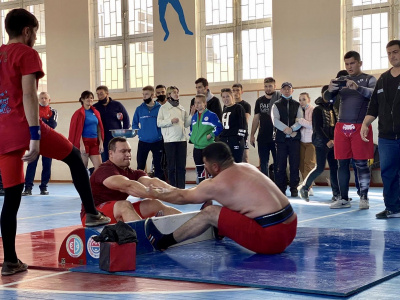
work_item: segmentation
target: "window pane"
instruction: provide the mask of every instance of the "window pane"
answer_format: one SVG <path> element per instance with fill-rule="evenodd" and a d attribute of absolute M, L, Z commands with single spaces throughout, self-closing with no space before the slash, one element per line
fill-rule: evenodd
<path fill-rule="evenodd" d="M 42 67 L 45 74 L 45 76 L 39 80 L 38 91 L 39 92 L 47 92 L 47 59 L 46 52 L 39 52 L 39 55 L 42 61 Z"/>
<path fill-rule="evenodd" d="M 370 14 L 361 16 L 353 17 L 352 22 L 353 22 L 352 31 L 353 29 L 352 40 L 352 50 L 358 51 L 360 53 L 363 64 L 363 70 L 376 70 L 388 68 L 388 61 L 385 47 L 388 42 L 389 31 L 388 30 L 388 13 L 379 13 L 377 14 Z"/>
<path fill-rule="evenodd" d="M 146 33 L 149 32 L 153 32 L 153 11 L 152 0 L 129 0 L 129 35 L 136 34 Z"/>
<path fill-rule="evenodd" d="M 264 28 L 245 30 L 242 31 L 242 50 L 243 72 L 243 80 L 264 78 L 272 75 L 272 66 L 273 62 L 272 49 L 272 42 L 271 27 Z"/>
<path fill-rule="evenodd" d="M 130 44 L 130 88 L 134 88 L 143 87 L 147 85 L 154 85 L 154 65 L 153 44 L 152 40 L 147 42 L 139 42 Z"/>
<path fill-rule="evenodd" d="M 234 81 L 234 56 L 233 33 L 231 32 L 227 33 L 222 33 L 218 34 L 206 35 L 206 55 L 207 65 L 206 70 L 207 74 L 207 78 L 209 82 L 213 82 Z"/>
<path fill-rule="evenodd" d="M 99 38 L 106 38 L 111 37 L 122 36 L 122 20 L 121 11 L 122 13 L 121 4 L 121 0 L 98 0 L 98 26 L 99 26 L 98 30 Z"/>
<path fill-rule="evenodd" d="M 36 39 L 35 45 L 45 45 L 46 43 L 45 28 L 45 11 L 44 4 L 39 4 L 37 5 L 31 5 L 27 7 L 27 10 L 31 12 L 38 20 L 39 24 L 39 28 L 37 34 L 37 41 Z"/>
<path fill-rule="evenodd" d="M 251 20 L 267 18 L 271 18 L 272 16 L 272 0 L 242 0 L 241 3 L 241 11 L 242 21 L 247 21 Z"/>
<path fill-rule="evenodd" d="M 2 36 L 3 38 L 2 43 L 5 44 L 8 42 L 8 33 L 7 35 L 5 28 L 5 24 L 4 26 L 6 16 L 12 9 L 12 8 L 10 9 L 5 9 L 1 10 L 1 20 L 2 32 Z"/>
<path fill-rule="evenodd" d="M 233 5 L 232 0 L 205 0 L 205 8 L 206 26 L 213 25 L 229 24 L 233 22 Z"/>
<path fill-rule="evenodd" d="M 123 47 L 122 44 L 115 45 L 99 46 L 100 78 L 100 85 L 106 85 L 110 89 L 123 89 L 123 83 L 124 79 L 123 70 Z"/>
<path fill-rule="evenodd" d="M 368 5 L 382 3 L 386 3 L 389 1 L 387 0 L 352 0 L 353 7 L 354 6 Z"/>

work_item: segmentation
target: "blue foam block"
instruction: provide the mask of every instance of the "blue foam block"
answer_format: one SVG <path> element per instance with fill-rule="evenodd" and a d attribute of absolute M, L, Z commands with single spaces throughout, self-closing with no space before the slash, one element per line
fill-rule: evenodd
<path fill-rule="evenodd" d="M 137 271 L 114 273 L 119 275 L 223 284 L 319 294 L 339 296 L 348 296 L 366 289 L 374 285 L 400 274 L 400 240 L 397 232 L 339 229 L 313 228 L 298 228 L 297 237 L 284 253 L 277 255 L 258 255 L 240 246 L 231 240 L 215 241 L 210 240 L 191 244 L 169 249 L 164 252 L 154 252 L 137 256 Z M 82 266 L 71 271 L 84 272 L 105 273 L 95 266 Z"/>

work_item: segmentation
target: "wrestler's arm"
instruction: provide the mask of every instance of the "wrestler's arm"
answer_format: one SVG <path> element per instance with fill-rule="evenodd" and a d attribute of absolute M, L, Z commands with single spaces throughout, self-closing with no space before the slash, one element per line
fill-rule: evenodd
<path fill-rule="evenodd" d="M 103 183 L 107 188 L 125 193 L 135 197 L 144 198 L 148 197 L 147 196 L 146 186 L 139 182 L 138 181 L 130 180 L 126 177 L 122 175 L 114 175 L 107 178 L 103 181 Z"/>
<path fill-rule="evenodd" d="M 189 189 L 179 189 L 174 187 L 163 189 L 158 188 L 151 185 L 148 190 L 147 197 L 151 198 L 158 199 L 174 204 L 200 204 L 205 202 L 209 200 L 217 200 L 215 196 L 216 196 L 218 192 L 218 188 L 213 179 L 206 179 L 197 186 L 193 188 Z"/>
<path fill-rule="evenodd" d="M 174 187 L 156 177 L 152 178 L 148 176 L 143 176 L 139 178 L 138 181 L 139 182 L 145 186 L 148 187 L 151 185 L 162 188 L 172 188 Z"/>

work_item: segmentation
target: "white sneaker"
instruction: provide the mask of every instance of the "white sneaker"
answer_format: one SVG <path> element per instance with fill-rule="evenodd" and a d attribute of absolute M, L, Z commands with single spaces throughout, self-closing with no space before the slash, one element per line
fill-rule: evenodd
<path fill-rule="evenodd" d="M 369 199 L 367 197 L 363 196 L 360 199 L 359 205 L 359 209 L 369 209 Z"/>
<path fill-rule="evenodd" d="M 313 190 L 311 187 L 309 190 L 309 196 L 314 196 Z"/>
<path fill-rule="evenodd" d="M 349 200 L 346 200 L 339 198 L 337 201 L 333 202 L 330 206 L 331 209 L 349 208 L 351 207 L 351 204 Z"/>

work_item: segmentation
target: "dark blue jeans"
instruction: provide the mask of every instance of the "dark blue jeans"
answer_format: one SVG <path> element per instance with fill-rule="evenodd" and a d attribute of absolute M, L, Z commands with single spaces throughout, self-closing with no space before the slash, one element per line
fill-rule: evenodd
<path fill-rule="evenodd" d="M 47 186 L 50 179 L 51 173 L 51 168 L 52 160 L 53 159 L 42 156 L 42 168 L 41 179 L 41 183 L 39 187 L 42 190 L 47 189 Z M 34 185 L 33 183 L 39 158 L 41 156 L 38 156 L 36 160 L 28 164 L 25 177 L 25 189 L 31 189 Z"/>
<path fill-rule="evenodd" d="M 164 173 L 161 166 L 161 160 L 163 152 L 164 146 L 163 140 L 152 143 L 142 142 L 144 141 L 139 141 L 138 145 L 137 156 L 137 169 L 144 170 L 146 166 L 146 163 L 149 152 L 151 151 L 153 156 L 154 172 L 154 176 L 162 180 L 166 180 L 165 179 Z"/>
<path fill-rule="evenodd" d="M 396 213 L 400 212 L 400 140 L 392 140 L 380 138 L 378 140 L 381 174 L 383 185 L 383 193 L 386 209 L 392 212 Z"/>
<path fill-rule="evenodd" d="M 275 174 L 276 172 L 276 149 L 275 142 L 257 142 L 259 159 L 260 159 L 260 168 L 261 172 L 267 176 L 269 176 L 269 163 L 270 153 L 272 154 L 274 166 Z"/>
<path fill-rule="evenodd" d="M 316 167 L 312 170 L 304 181 L 304 187 L 308 190 L 317 177 L 324 171 L 327 160 L 329 165 L 330 171 L 330 179 L 333 196 L 337 196 L 341 194 L 339 190 L 337 173 L 338 169 L 338 163 L 334 156 L 334 148 L 322 147 L 315 147 L 316 155 Z"/>
<path fill-rule="evenodd" d="M 300 151 L 300 140 L 287 139 L 282 143 L 276 143 L 276 152 L 277 162 L 275 178 L 275 183 L 284 194 L 287 187 L 286 174 L 287 160 L 289 156 L 290 174 L 290 192 L 297 192 L 297 187 L 299 183 L 300 179 L 299 173 Z"/>

